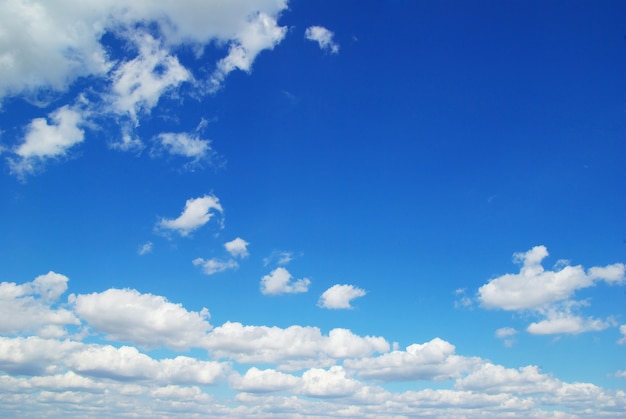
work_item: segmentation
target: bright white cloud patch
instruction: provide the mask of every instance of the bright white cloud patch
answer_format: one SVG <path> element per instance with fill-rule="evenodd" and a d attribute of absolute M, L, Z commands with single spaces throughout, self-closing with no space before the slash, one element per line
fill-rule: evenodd
<path fill-rule="evenodd" d="M 612 284 L 620 284 L 624 282 L 624 264 L 616 264 L 605 267 L 592 267 L 586 273 L 581 266 L 566 266 L 557 271 L 545 271 L 540 262 L 549 255 L 545 246 L 537 246 L 525 253 L 519 253 L 515 255 L 515 260 L 523 264 L 519 274 L 506 274 L 491 280 L 478 289 L 480 304 L 487 308 L 497 308 L 509 310 L 537 309 L 549 304 L 570 298 L 576 290 L 592 286 L 598 281 L 602 280 Z"/>
<path fill-rule="evenodd" d="M 60 337 L 66 335 L 65 325 L 79 325 L 79 320 L 70 310 L 55 306 L 60 296 L 67 290 L 68 277 L 52 272 L 46 274 L 38 276 L 35 280 L 19 285 L 7 282 L 0 283 L 0 332 L 5 334 L 34 333 L 46 337 Z"/>
<path fill-rule="evenodd" d="M 213 209 L 221 213 L 223 210 L 218 198 L 212 195 L 205 195 L 204 197 L 188 199 L 185 204 L 185 208 L 179 217 L 175 219 L 169 219 L 163 218 L 158 224 L 159 228 L 176 231 L 182 236 L 188 236 L 192 231 L 196 230 L 206 224 L 214 216 Z"/>
<path fill-rule="evenodd" d="M 231 387 L 239 391 L 254 393 L 267 393 L 292 389 L 298 385 L 300 381 L 298 377 L 287 374 L 271 369 L 260 370 L 254 366 L 246 371 L 245 376 L 236 376 L 231 379 Z"/>
<path fill-rule="evenodd" d="M 358 381 L 347 377 L 344 368 L 340 366 L 334 366 L 327 370 L 318 368 L 313 368 L 308 370 L 302 374 L 302 384 L 300 392 L 305 395 L 311 397 L 345 397 L 355 393 L 364 385 Z"/>
<path fill-rule="evenodd" d="M 163 297 L 150 294 L 142 294 L 135 290 L 127 289 L 110 289 L 101 293 L 80 294 L 71 298 L 76 313 L 92 327 L 95 331 L 106 334 L 108 339 L 126 342 L 132 342 L 140 347 L 153 348 L 163 346 L 170 348 L 179 349 L 202 346 L 207 332 L 212 328 L 208 321 L 209 313 L 206 308 L 199 312 L 189 312 L 180 305 L 169 302 Z"/>
<path fill-rule="evenodd" d="M 293 293 L 300 293 L 307 292 L 310 284 L 310 279 L 305 278 L 292 281 L 293 277 L 284 267 L 278 267 L 269 274 L 264 276 L 261 280 L 260 288 L 262 293 L 266 295 L 273 295 Z"/>
<path fill-rule="evenodd" d="M 50 122 L 44 118 L 35 118 L 26 129 L 26 134 L 22 143 L 12 151 L 18 156 L 9 160 L 11 171 L 21 177 L 34 172 L 48 159 L 61 157 L 65 156 L 70 148 L 83 141 L 84 131 L 79 127 L 83 121 L 81 113 L 67 106 L 63 106 L 49 115 Z"/>
<path fill-rule="evenodd" d="M 322 294 L 318 302 L 318 305 L 323 308 L 334 309 L 352 309 L 351 301 L 356 298 L 362 297 L 366 295 L 366 291 L 352 285 L 344 285 L 336 284 L 331 287 Z"/>
<path fill-rule="evenodd" d="M 537 246 L 525 253 L 516 253 L 514 259 L 522 264 L 519 274 L 506 274 L 491 280 L 478 289 L 478 299 L 484 308 L 497 308 L 512 311 L 529 311 L 543 318 L 539 321 L 531 323 L 526 330 L 532 334 L 577 334 L 586 332 L 603 330 L 613 325 L 613 320 L 605 320 L 583 317 L 575 312 L 590 304 L 586 301 L 577 301 L 572 298 L 577 290 L 595 286 L 598 282 L 603 281 L 610 285 L 622 285 L 625 281 L 625 266 L 621 262 L 603 267 L 592 267 L 585 272 L 582 266 L 569 266 L 566 261 L 560 260 L 553 271 L 546 271 L 540 262 L 549 255 L 545 246 Z"/>
<path fill-rule="evenodd" d="M 233 240 L 224 244 L 225 248 L 233 257 L 245 258 L 249 256 L 248 252 L 247 247 L 250 243 L 238 237 Z"/>
<path fill-rule="evenodd" d="M 163 150 L 170 155 L 179 156 L 191 159 L 191 164 L 195 164 L 210 157 L 212 151 L 209 140 L 200 139 L 196 134 L 178 133 L 162 133 L 157 136 L 156 139 L 158 146 L 155 150 Z"/>
<path fill-rule="evenodd" d="M 240 266 L 236 261 L 232 259 L 228 260 L 223 260 L 215 258 L 210 259 L 206 260 L 202 258 L 197 258 L 191 262 L 196 266 L 201 266 L 203 271 L 207 275 L 212 275 L 216 273 L 223 272 L 227 270 L 236 269 Z"/>
<path fill-rule="evenodd" d="M 336 55 L 339 51 L 339 46 L 333 39 L 334 33 L 326 28 L 321 26 L 311 26 L 306 29 L 305 34 L 305 38 L 309 40 L 314 41 L 318 43 L 320 48 Z"/>

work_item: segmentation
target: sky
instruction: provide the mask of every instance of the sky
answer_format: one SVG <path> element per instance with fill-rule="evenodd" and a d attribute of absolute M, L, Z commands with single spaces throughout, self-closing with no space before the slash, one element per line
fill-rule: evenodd
<path fill-rule="evenodd" d="M 200 0 L 0 0 L 0 417 L 291 418 L 362 417 L 391 418 L 626 418 L 626 27 L 623 1 Z"/>

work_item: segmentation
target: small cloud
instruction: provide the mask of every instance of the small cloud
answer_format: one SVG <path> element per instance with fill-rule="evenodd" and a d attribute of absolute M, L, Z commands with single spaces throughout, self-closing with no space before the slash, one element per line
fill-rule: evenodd
<path fill-rule="evenodd" d="M 215 258 L 210 259 L 206 260 L 202 258 L 197 258 L 191 262 L 196 266 L 202 266 L 203 272 L 207 275 L 212 275 L 216 273 L 222 272 L 233 269 L 238 269 L 239 265 L 234 259 L 226 260 L 222 260 Z"/>
<path fill-rule="evenodd" d="M 206 224 L 214 216 L 213 210 L 224 212 L 218 198 L 213 195 L 206 195 L 199 198 L 188 199 L 185 204 L 185 208 L 179 217 L 175 219 L 170 219 L 162 218 L 157 225 L 158 228 L 176 231 L 182 236 L 188 236 L 192 231 L 196 230 Z"/>
<path fill-rule="evenodd" d="M 173 156 L 178 156 L 191 159 L 189 165 L 193 166 L 199 163 L 203 160 L 209 159 L 213 153 L 209 140 L 202 139 L 198 136 L 194 134 L 182 133 L 161 133 L 156 138 L 156 145 L 152 153 L 157 155 L 164 151 Z"/>
<path fill-rule="evenodd" d="M 459 288 L 455 290 L 455 295 L 456 295 L 458 299 L 454 302 L 454 307 L 458 309 L 461 308 L 465 308 L 470 307 L 472 306 L 472 302 L 471 298 L 466 295 L 465 296 L 466 289 L 464 288 Z"/>
<path fill-rule="evenodd" d="M 342 285 L 336 284 L 324 292 L 321 296 L 318 302 L 319 307 L 331 309 L 352 309 L 351 301 L 356 298 L 366 296 L 366 291 L 352 285 Z"/>
<path fill-rule="evenodd" d="M 263 259 L 264 266 L 267 266 L 271 264 L 281 265 L 283 266 L 289 264 L 290 261 L 293 260 L 293 252 L 285 251 L 276 251 L 278 250 L 272 252 L 269 256 Z"/>
<path fill-rule="evenodd" d="M 225 243 L 225 247 L 228 252 L 234 257 L 245 258 L 249 256 L 248 252 L 247 247 L 250 243 L 238 237 L 230 242 Z"/>
<path fill-rule="evenodd" d="M 626 371 L 619 371 L 615 373 L 615 376 L 618 378 L 626 378 Z"/>
<path fill-rule="evenodd" d="M 320 26 L 312 26 L 307 28 L 305 32 L 305 39 L 317 42 L 319 46 L 322 50 L 330 51 L 331 53 L 336 54 L 339 52 L 339 45 L 333 41 L 334 33 L 324 27 Z"/>
<path fill-rule="evenodd" d="M 495 334 L 497 338 L 502 339 L 505 347 L 512 347 L 516 340 L 511 337 L 515 336 L 518 332 L 516 329 L 509 327 L 505 327 L 496 330 Z"/>
<path fill-rule="evenodd" d="M 292 281 L 292 276 L 284 267 L 278 267 L 269 274 L 264 276 L 261 280 L 261 292 L 266 295 L 276 295 L 290 293 L 302 293 L 307 292 L 310 284 L 310 280 L 306 278 L 295 280 L 297 281 Z"/>
<path fill-rule="evenodd" d="M 8 159 L 11 172 L 21 178 L 33 173 L 42 167 L 46 160 L 63 157 L 67 154 L 70 148 L 83 141 L 85 132 L 79 127 L 83 122 L 83 115 L 78 111 L 66 105 L 47 115 L 50 118 L 36 118 L 32 120 L 26 129 L 26 134 L 22 143 L 12 151 L 18 157 Z"/>
<path fill-rule="evenodd" d="M 149 241 L 144 244 L 140 246 L 139 245 L 138 254 L 140 255 L 144 255 L 152 252 L 153 247 L 153 243 Z"/>

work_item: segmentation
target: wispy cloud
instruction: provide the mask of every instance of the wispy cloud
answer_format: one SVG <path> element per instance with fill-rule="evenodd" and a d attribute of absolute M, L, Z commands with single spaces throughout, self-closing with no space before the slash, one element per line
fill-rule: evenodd
<path fill-rule="evenodd" d="M 323 50 L 336 54 L 339 52 L 339 45 L 333 40 L 334 36 L 334 33 L 326 28 L 321 26 L 311 26 L 306 29 L 305 34 L 305 38 L 309 40 L 317 42 L 320 48 Z"/>

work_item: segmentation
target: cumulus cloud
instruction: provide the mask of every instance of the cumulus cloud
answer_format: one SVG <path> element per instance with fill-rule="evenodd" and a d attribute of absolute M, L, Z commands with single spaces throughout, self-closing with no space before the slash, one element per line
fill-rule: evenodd
<path fill-rule="evenodd" d="M 554 391 L 561 386 L 561 382 L 546 374 L 542 374 L 537 366 L 528 366 L 517 369 L 506 368 L 500 365 L 495 365 L 488 362 L 480 365 L 477 369 L 466 376 L 457 380 L 455 384 L 455 388 L 463 390 L 467 390 L 479 392 L 485 392 L 490 394 L 499 393 L 534 394 Z"/>
<path fill-rule="evenodd" d="M 385 381 L 428 380 L 445 380 L 458 377 L 463 373 L 470 371 L 481 361 L 477 358 L 459 356 L 455 354 L 455 346 L 450 343 L 439 338 L 436 338 L 424 344 L 413 344 L 407 347 L 405 351 L 394 351 L 375 357 L 356 359 L 347 359 L 343 362 L 345 368 L 356 372 L 361 378 Z"/>
<path fill-rule="evenodd" d="M 314 327 L 292 326 L 285 328 L 262 326 L 245 326 L 240 323 L 228 322 L 212 330 L 207 339 L 205 347 L 217 358 L 229 358 L 241 363 L 278 363 L 287 367 L 283 370 L 296 370 L 288 367 L 296 364 L 284 364 L 290 360 L 311 360 L 318 362 L 330 359 L 334 360 L 344 357 L 359 357 L 368 356 L 374 353 L 381 353 L 389 350 L 389 344 L 383 337 L 358 336 L 346 329 L 332 329 L 326 337 L 321 332 L 319 328 Z"/>
<path fill-rule="evenodd" d="M 26 133 L 23 142 L 12 151 L 17 157 L 9 157 L 11 172 L 21 177 L 32 173 L 41 168 L 46 160 L 63 157 L 67 154 L 70 148 L 83 141 L 84 131 L 80 128 L 83 118 L 80 112 L 66 105 L 49 114 L 49 120 L 42 118 L 33 119 L 26 129 Z"/>
<path fill-rule="evenodd" d="M 249 256 L 248 252 L 247 247 L 250 243 L 238 237 L 233 240 L 224 244 L 225 248 L 233 257 L 245 258 Z"/>
<path fill-rule="evenodd" d="M 26 332 L 34 333 L 43 337 L 60 337 L 66 335 L 65 325 L 76 325 L 80 323 L 76 316 L 69 310 L 59 307 L 53 307 L 57 303 L 59 298 L 67 289 L 67 283 L 69 279 L 65 276 L 51 271 L 44 275 L 40 275 L 33 281 L 18 285 L 14 283 L 4 282 L 0 283 L 0 333 L 11 334 Z"/>
<path fill-rule="evenodd" d="M 486 284 L 479 288 L 478 292 L 481 305 L 486 308 L 497 308 L 509 310 L 537 309 L 549 304 L 570 298 L 576 290 L 592 286 L 598 281 L 602 280 L 612 284 L 620 284 L 624 282 L 624 264 L 616 264 L 603 267 L 592 267 L 586 273 L 581 266 L 566 266 L 557 271 L 546 271 L 541 264 L 542 260 L 549 255 L 545 246 L 536 246 L 527 252 L 515 254 L 514 259 L 522 264 L 519 274 L 506 274 L 491 280 Z"/>
<path fill-rule="evenodd" d="M 254 393 L 267 393 L 292 389 L 298 385 L 300 381 L 298 377 L 280 372 L 273 369 L 269 369 L 261 370 L 255 367 L 251 367 L 243 376 L 236 375 L 231 378 L 231 387 L 236 390 Z"/>
<path fill-rule="evenodd" d="M 305 395 L 311 397 L 345 397 L 355 393 L 363 384 L 356 380 L 347 377 L 344 368 L 340 366 L 334 366 L 327 370 L 318 368 L 313 368 L 306 371 L 302 374 L 302 384 L 300 392 Z"/>
<path fill-rule="evenodd" d="M 213 195 L 206 195 L 199 198 L 193 198 L 186 201 L 184 210 L 178 218 L 172 219 L 162 218 L 157 225 L 159 228 L 178 232 L 182 236 L 187 236 L 194 231 L 206 224 L 214 215 L 214 210 L 222 213 L 223 210 L 218 198 Z"/>
<path fill-rule="evenodd" d="M 527 252 L 514 254 L 514 260 L 523 264 L 518 274 L 506 274 L 491 280 L 478 289 L 478 299 L 482 307 L 492 309 L 502 309 L 510 311 L 528 311 L 543 318 L 539 321 L 531 323 L 527 328 L 528 332 L 534 334 L 559 334 L 563 333 L 574 334 L 592 331 L 600 331 L 614 324 L 612 319 L 604 320 L 584 317 L 575 313 L 582 307 L 589 305 L 588 301 L 577 301 L 572 298 L 577 290 L 595 286 L 600 280 L 610 285 L 622 285 L 625 281 L 625 265 L 620 263 L 599 267 L 592 267 L 586 271 L 582 266 L 570 266 L 567 261 L 561 260 L 555 266 L 554 270 L 545 270 L 541 262 L 549 255 L 545 246 L 536 246 Z"/>
<path fill-rule="evenodd" d="M 203 271 L 207 275 L 211 275 L 233 269 L 238 269 L 239 265 L 236 261 L 232 259 L 228 260 L 224 260 L 213 258 L 206 260 L 202 258 L 196 258 L 191 262 L 196 266 L 201 266 Z"/>
<path fill-rule="evenodd" d="M 305 278 L 292 281 L 292 276 L 284 267 L 278 267 L 269 274 L 264 276 L 261 280 L 261 292 L 266 295 L 275 295 L 291 293 L 302 293 L 307 292 L 310 284 L 310 279 Z"/>
<path fill-rule="evenodd" d="M 366 295 L 366 291 L 352 285 L 342 285 L 336 284 L 325 291 L 321 296 L 318 302 L 318 305 L 323 308 L 334 309 L 352 309 L 351 301 L 356 298 L 361 297 Z"/>
<path fill-rule="evenodd" d="M 129 289 L 112 289 L 99 293 L 72 295 L 70 300 L 73 304 L 76 314 L 98 332 L 106 334 L 108 339 L 126 342 L 131 342 L 141 347 L 149 348 L 164 347 L 180 350 L 202 346 L 207 333 L 213 327 L 208 323 L 209 313 L 206 307 L 199 312 L 189 312 L 180 304 L 175 304 L 168 301 L 164 297 L 150 294 L 142 294 L 135 290 Z"/>
<path fill-rule="evenodd" d="M 305 39 L 317 42 L 321 49 L 336 54 L 339 52 L 339 45 L 333 41 L 334 33 L 326 28 L 321 26 L 311 26 L 306 29 L 305 34 Z"/>

